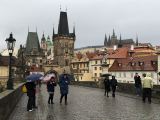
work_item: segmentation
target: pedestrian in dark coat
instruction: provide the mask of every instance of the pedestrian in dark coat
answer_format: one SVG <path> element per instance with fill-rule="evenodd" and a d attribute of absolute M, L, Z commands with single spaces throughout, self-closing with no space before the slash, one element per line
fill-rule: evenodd
<path fill-rule="evenodd" d="M 112 78 L 110 82 L 111 83 L 112 93 L 112 97 L 115 97 L 115 93 L 117 85 L 117 79 L 115 79 L 115 76 L 112 76 Z"/>
<path fill-rule="evenodd" d="M 69 88 L 68 86 L 70 81 L 66 74 L 65 74 L 60 78 L 59 83 L 61 96 L 60 99 L 60 105 L 62 102 L 62 100 L 65 95 L 65 103 L 67 106 L 67 96 Z"/>
<path fill-rule="evenodd" d="M 137 72 L 134 77 L 135 84 L 136 92 L 137 96 L 141 96 L 142 90 L 141 78 L 138 74 Z"/>
<path fill-rule="evenodd" d="M 109 94 L 110 88 L 110 83 L 109 76 L 107 76 L 104 80 L 105 93 L 105 95 L 104 93 L 105 97 L 107 92 L 107 97 L 109 97 L 108 92 Z"/>
<path fill-rule="evenodd" d="M 32 108 L 37 108 L 35 101 L 36 101 L 36 94 L 35 96 L 36 92 L 36 86 L 35 82 L 29 81 L 27 81 L 25 85 L 26 85 L 27 90 L 28 102 L 27 107 L 27 111 L 31 111 L 34 109 Z"/>
<path fill-rule="evenodd" d="M 56 82 L 54 77 L 51 77 L 50 81 L 47 82 L 47 90 L 49 94 L 48 103 L 48 104 L 52 103 L 50 104 L 54 104 L 53 101 L 54 92 L 55 90 Z"/>

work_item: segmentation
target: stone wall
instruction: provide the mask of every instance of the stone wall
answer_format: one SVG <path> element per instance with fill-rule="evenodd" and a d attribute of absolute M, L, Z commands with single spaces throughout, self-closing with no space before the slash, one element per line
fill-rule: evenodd
<path fill-rule="evenodd" d="M 23 94 L 21 90 L 21 88 L 23 84 L 20 84 L 14 87 L 16 88 L 13 90 L 5 90 L 4 92 L 0 93 L 0 120 L 7 120 L 7 119 L 13 110 Z"/>
<path fill-rule="evenodd" d="M 135 89 L 134 84 L 128 83 L 118 83 L 118 86 L 117 91 L 120 92 L 121 92 L 129 94 L 136 94 L 135 91 Z M 70 84 L 75 85 L 84 86 L 88 87 L 92 87 L 96 88 L 94 87 L 104 89 L 104 87 L 103 82 L 99 82 L 89 81 L 82 81 L 76 82 L 78 81 L 74 81 Z M 152 92 L 152 97 L 156 98 L 160 98 L 160 85 L 154 85 Z"/>

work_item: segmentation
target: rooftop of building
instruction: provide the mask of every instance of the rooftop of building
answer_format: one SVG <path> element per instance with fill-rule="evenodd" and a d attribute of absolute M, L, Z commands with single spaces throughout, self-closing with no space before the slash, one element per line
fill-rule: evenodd
<path fill-rule="evenodd" d="M 83 49 L 94 48 L 104 48 L 104 45 L 98 45 L 94 46 L 88 46 L 79 48 L 75 48 L 74 51 L 83 50 Z"/>
<path fill-rule="evenodd" d="M 8 66 L 9 64 L 9 58 L 11 57 L 7 56 L 0 56 L 0 66 Z M 13 56 L 12 55 L 11 62 L 12 66 L 16 66 L 18 62 L 17 58 Z"/>
<path fill-rule="evenodd" d="M 126 59 L 116 59 L 113 64 L 109 69 L 110 72 L 127 71 L 157 71 L 157 55 L 154 55 L 150 56 L 145 56 L 137 57 L 131 58 L 133 57 L 129 57 Z"/>
<path fill-rule="evenodd" d="M 40 51 L 40 47 L 39 40 L 37 32 L 28 32 L 28 34 L 26 44 L 26 51 L 25 49 L 26 54 L 32 54 L 30 53 L 34 50 L 36 50 L 38 54 L 41 50 Z"/>

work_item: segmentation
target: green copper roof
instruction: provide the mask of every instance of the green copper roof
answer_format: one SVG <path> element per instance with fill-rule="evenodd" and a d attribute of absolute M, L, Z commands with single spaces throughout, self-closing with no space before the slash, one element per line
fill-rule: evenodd
<path fill-rule="evenodd" d="M 51 42 L 49 35 L 47 38 L 46 44 L 48 45 L 46 46 L 53 46 L 52 40 Z"/>

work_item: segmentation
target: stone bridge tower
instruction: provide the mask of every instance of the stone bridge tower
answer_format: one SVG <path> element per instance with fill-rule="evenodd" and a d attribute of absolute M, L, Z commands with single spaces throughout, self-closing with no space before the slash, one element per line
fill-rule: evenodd
<path fill-rule="evenodd" d="M 67 16 L 67 12 L 65 12 L 61 11 L 60 14 L 58 29 L 58 33 L 56 35 L 54 32 L 54 27 L 53 30 L 53 37 L 52 35 L 54 46 L 54 63 L 58 65 L 63 68 L 68 72 L 70 71 L 66 70 L 70 68 L 70 63 L 74 53 L 74 44 L 76 36 L 75 35 L 75 28 L 73 28 L 73 33 L 69 33 L 68 20 Z"/>

